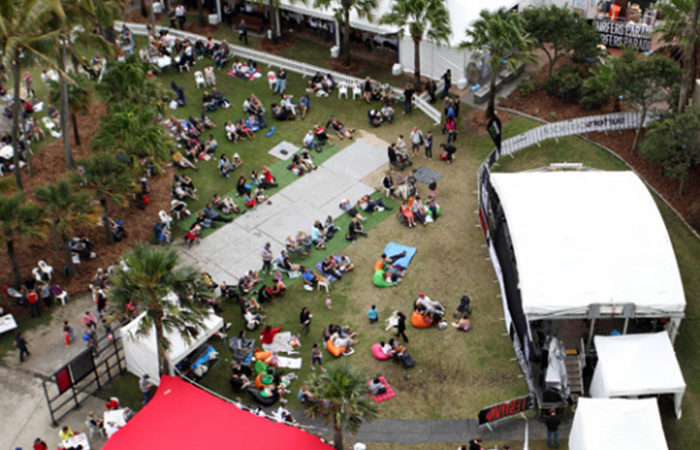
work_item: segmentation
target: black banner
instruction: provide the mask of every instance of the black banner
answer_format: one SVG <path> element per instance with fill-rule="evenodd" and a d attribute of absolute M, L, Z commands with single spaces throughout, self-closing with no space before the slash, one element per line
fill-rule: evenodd
<path fill-rule="evenodd" d="M 501 143 L 502 127 L 500 119 L 495 116 L 491 118 L 487 125 L 487 130 L 497 149 L 499 154 L 501 150 Z"/>
<path fill-rule="evenodd" d="M 652 27 L 644 24 L 619 22 L 613 22 L 607 19 L 596 19 L 594 22 L 595 29 L 600 34 L 603 44 L 607 47 L 612 47 L 616 48 L 629 47 L 641 52 L 647 51 L 651 49 L 651 43 Z"/>
<path fill-rule="evenodd" d="M 478 415 L 479 425 L 482 425 L 510 417 L 534 408 L 534 399 L 530 396 L 526 396 L 514 399 L 490 406 L 481 410 Z"/>
<path fill-rule="evenodd" d="M 73 383 L 77 383 L 88 375 L 92 371 L 95 369 L 94 361 L 91 350 L 85 350 L 68 364 L 70 370 Z"/>

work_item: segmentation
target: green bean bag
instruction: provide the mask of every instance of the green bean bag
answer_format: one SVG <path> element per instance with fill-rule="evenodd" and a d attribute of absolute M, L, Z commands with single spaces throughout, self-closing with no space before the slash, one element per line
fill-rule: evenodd
<path fill-rule="evenodd" d="M 256 375 L 260 373 L 265 373 L 267 370 L 267 364 L 260 360 L 256 360 L 255 363 L 254 367 Z"/>
<path fill-rule="evenodd" d="M 385 281 L 384 276 L 384 271 L 382 270 L 379 270 L 375 271 L 372 279 L 374 285 L 381 288 L 384 287 L 392 287 L 393 283 Z"/>
<path fill-rule="evenodd" d="M 432 210 L 427 207 L 427 204 L 426 207 L 426 214 L 431 217 L 432 217 Z M 437 216 L 440 216 L 441 214 L 441 207 L 438 205 L 436 209 L 437 213 Z"/>

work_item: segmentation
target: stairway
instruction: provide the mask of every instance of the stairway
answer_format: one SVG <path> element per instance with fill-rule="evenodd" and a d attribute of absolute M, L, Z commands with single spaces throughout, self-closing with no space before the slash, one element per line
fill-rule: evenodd
<path fill-rule="evenodd" d="M 565 363 L 570 386 L 571 395 L 575 398 L 584 394 L 583 377 L 583 366 L 581 356 L 577 350 L 571 350 L 567 349 Z"/>

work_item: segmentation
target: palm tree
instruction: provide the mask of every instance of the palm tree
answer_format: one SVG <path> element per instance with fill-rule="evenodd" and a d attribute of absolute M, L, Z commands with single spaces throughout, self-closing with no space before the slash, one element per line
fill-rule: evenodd
<path fill-rule="evenodd" d="M 330 366 L 319 374 L 314 374 L 311 379 L 309 389 L 315 400 L 306 403 L 306 412 L 312 418 L 323 417 L 327 423 L 332 423 L 334 434 L 334 447 L 339 450 L 343 450 L 343 429 L 353 433 L 357 432 L 361 424 L 374 419 L 377 414 L 377 409 L 372 399 L 367 395 L 368 389 L 364 377 L 345 364 L 341 363 Z"/>
<path fill-rule="evenodd" d="M 91 203 L 90 193 L 77 191 L 67 179 L 63 178 L 55 182 L 36 188 L 34 194 L 45 210 L 51 223 L 52 232 L 55 248 L 59 249 L 62 244 L 65 251 L 66 263 L 66 274 L 72 277 L 75 273 L 75 268 L 72 260 L 68 234 L 77 227 L 93 223 L 96 218 L 95 209 Z"/>
<path fill-rule="evenodd" d="M 662 2 L 658 2 L 656 6 L 663 15 L 664 20 L 659 23 L 655 30 L 661 32 L 661 40 L 670 43 L 677 43 L 684 58 L 683 65 L 683 78 L 680 86 L 678 112 L 684 112 L 693 89 L 693 82 L 697 77 L 698 61 L 698 54 L 700 54 L 700 40 L 698 36 L 700 29 L 700 0 L 670 0 Z"/>
<path fill-rule="evenodd" d="M 486 50 L 490 56 L 487 62 L 491 71 L 490 87 L 487 112 L 487 117 L 492 118 L 495 114 L 496 80 L 503 60 L 507 58 L 506 63 L 509 67 L 513 68 L 521 63 L 533 62 L 535 58 L 531 51 L 536 42 L 524 30 L 524 22 L 522 16 L 516 13 L 507 11 L 504 7 L 494 12 L 482 10 L 479 17 L 466 32 L 468 40 L 461 43 L 459 47 L 474 50 Z"/>
<path fill-rule="evenodd" d="M 117 160 L 115 155 L 105 152 L 94 154 L 88 159 L 78 163 L 78 171 L 73 176 L 76 183 L 94 191 L 93 195 L 99 202 L 103 211 L 102 217 L 107 243 L 113 242 L 113 238 L 110 223 L 109 204 L 122 205 L 126 204 L 126 196 L 132 190 L 133 180 L 131 173 L 124 164 Z"/>
<path fill-rule="evenodd" d="M 59 82 L 49 81 L 48 85 L 49 91 L 49 101 L 54 104 L 59 104 L 64 102 L 63 88 L 64 84 L 67 91 L 67 97 L 68 109 L 73 127 L 74 140 L 76 145 L 80 146 L 80 139 L 76 116 L 76 112 L 86 110 L 90 105 L 92 97 L 92 89 L 91 82 L 85 74 L 74 74 L 69 75 L 71 82 Z M 68 130 L 62 130 L 63 133 L 68 134 Z"/>
<path fill-rule="evenodd" d="M 154 108 L 131 105 L 124 105 L 112 108 L 108 115 L 103 118 L 98 131 L 92 142 L 93 147 L 114 154 L 122 153 L 132 162 L 135 169 L 142 169 L 145 163 L 153 163 L 158 168 L 162 162 L 169 160 L 170 150 L 174 144 L 165 129 L 157 120 L 157 113 Z"/>
<path fill-rule="evenodd" d="M 168 373 L 169 369 L 166 355 L 170 344 L 164 333 L 177 332 L 187 340 L 196 337 L 209 308 L 200 298 L 212 296 L 211 289 L 203 282 L 200 270 L 191 266 L 180 266 L 178 262 L 179 254 L 175 249 L 151 246 L 139 243 L 125 255 L 124 260 L 129 270 L 118 269 L 110 278 L 112 285 L 108 294 L 110 300 L 124 313 L 129 313 L 125 303 L 135 304 L 139 310 L 146 313 L 140 323 L 138 333 L 147 335 L 154 326 L 158 345 L 159 365 L 160 373 Z M 168 298 L 173 292 L 179 300 L 173 301 Z"/>
<path fill-rule="evenodd" d="M 373 11 L 377 6 L 377 0 L 314 0 L 314 8 L 326 8 L 330 7 L 334 12 L 336 19 L 343 28 L 343 43 L 342 47 L 343 53 L 343 63 L 346 67 L 350 65 L 350 12 L 354 10 L 359 18 L 366 18 L 371 21 Z"/>
<path fill-rule="evenodd" d="M 15 251 L 15 242 L 20 238 L 37 238 L 42 236 L 45 224 L 44 219 L 43 210 L 34 203 L 25 202 L 25 198 L 23 193 L 20 192 L 7 196 L 0 197 L 0 242 L 4 242 L 12 270 L 14 287 L 19 287 L 21 283 L 22 279 Z"/>
<path fill-rule="evenodd" d="M 147 74 L 152 70 L 152 64 L 141 60 L 133 54 L 123 62 L 110 62 L 110 68 L 104 75 L 101 83 L 97 86 L 97 90 L 108 108 L 115 108 L 122 104 L 131 104 L 152 106 L 160 102 L 164 95 L 158 83 Z"/>
<path fill-rule="evenodd" d="M 12 70 L 14 98 L 13 109 L 12 136 L 16 182 L 18 189 L 23 190 L 21 172 L 19 168 L 19 122 L 21 115 L 20 90 L 21 68 L 29 58 L 52 64 L 46 51 L 51 42 L 55 41 L 59 31 L 47 26 L 49 13 L 53 13 L 61 16 L 63 12 L 59 0 L 1 0 L 0 5 L 0 62 L 6 67 Z"/>
<path fill-rule="evenodd" d="M 406 27 L 414 43 L 414 67 L 415 85 L 420 87 L 420 43 L 425 37 L 437 43 L 447 43 L 451 34 L 450 17 L 444 0 L 394 0 L 391 11 L 381 17 L 380 23 L 395 25 L 399 27 L 399 35 L 403 36 Z"/>

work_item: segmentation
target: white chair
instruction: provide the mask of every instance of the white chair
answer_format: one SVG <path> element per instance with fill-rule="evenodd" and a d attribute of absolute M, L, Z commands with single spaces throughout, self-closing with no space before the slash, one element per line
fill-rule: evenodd
<path fill-rule="evenodd" d="M 53 268 L 52 266 L 51 266 L 43 260 L 39 260 L 38 262 L 38 266 L 41 271 L 45 274 L 47 275 L 49 280 L 52 280 Z"/>
<path fill-rule="evenodd" d="M 50 117 L 46 116 L 45 116 L 43 117 L 42 118 L 42 122 L 44 126 L 48 131 L 52 131 L 56 128 L 56 124 L 52 121 Z"/>
<path fill-rule="evenodd" d="M 160 210 L 158 214 L 161 222 L 164 223 L 167 228 L 170 228 L 172 220 L 173 220 L 171 216 L 164 210 Z"/>
<path fill-rule="evenodd" d="M 267 74 L 268 84 L 270 89 L 273 90 L 277 80 L 276 77 L 276 75 L 274 71 L 269 71 Z"/>
<path fill-rule="evenodd" d="M 88 429 L 90 439 L 92 439 L 95 432 L 99 433 L 103 438 L 106 438 L 106 434 L 104 428 L 93 425 L 89 418 L 85 422 L 85 423 Z"/>
<path fill-rule="evenodd" d="M 65 306 L 67 298 L 67 292 L 61 288 L 56 284 L 55 284 L 51 286 L 51 292 L 56 300 L 62 301 L 61 302 L 64 307 Z"/>
<path fill-rule="evenodd" d="M 340 99 L 344 95 L 347 100 L 348 98 L 348 87 L 346 83 L 342 82 L 338 84 L 338 98 Z"/>
<path fill-rule="evenodd" d="M 195 73 L 194 71 L 194 76 L 197 90 L 198 89 L 203 88 L 205 85 L 205 80 L 202 72 L 200 71 L 196 71 Z"/>
<path fill-rule="evenodd" d="M 317 282 L 317 290 L 321 291 L 320 290 L 322 286 L 325 289 L 326 293 L 329 293 L 330 286 L 330 282 L 326 279 L 327 280 L 320 282 L 322 281 Z"/>
<path fill-rule="evenodd" d="M 354 100 L 358 97 L 362 98 L 362 91 L 361 87 L 359 83 L 358 83 L 353 86 L 352 96 L 353 94 L 353 100 Z"/>

